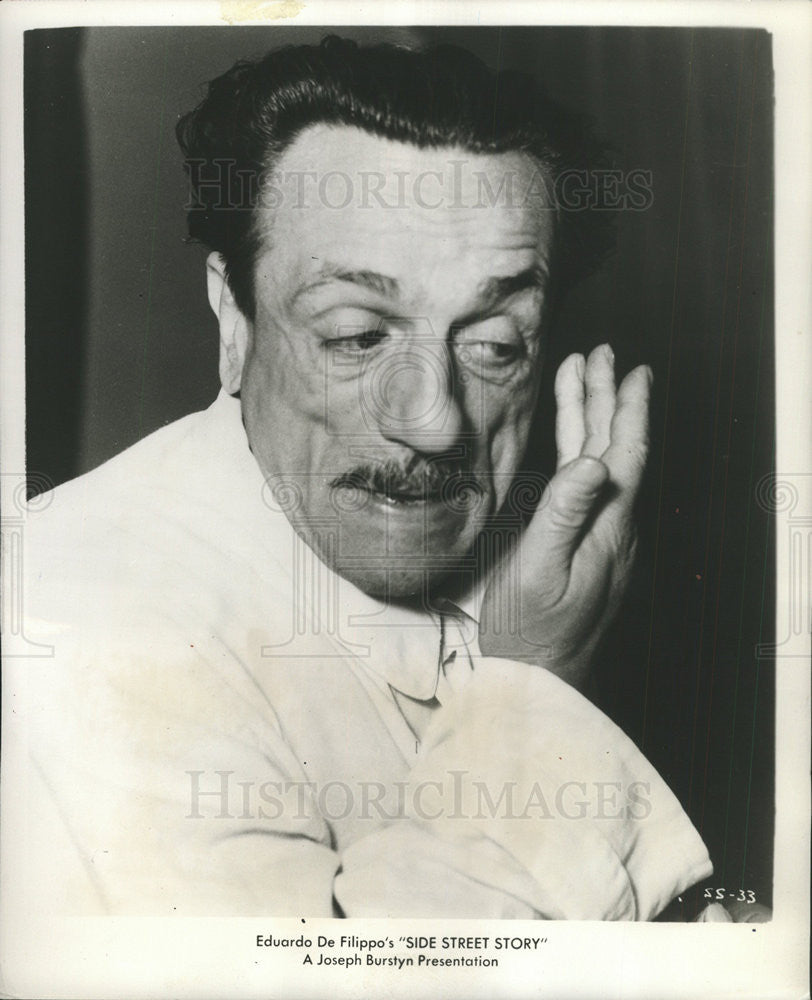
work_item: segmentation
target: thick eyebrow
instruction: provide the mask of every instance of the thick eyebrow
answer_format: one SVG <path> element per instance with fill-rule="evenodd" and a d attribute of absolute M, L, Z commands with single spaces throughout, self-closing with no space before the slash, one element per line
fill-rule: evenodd
<path fill-rule="evenodd" d="M 548 284 L 549 276 L 545 267 L 538 263 L 513 275 L 502 277 L 491 277 L 482 282 L 477 288 L 476 306 L 472 313 L 482 313 L 487 312 L 506 299 L 514 295 L 527 290 L 544 291 Z"/>
<path fill-rule="evenodd" d="M 368 270 L 351 270 L 334 265 L 326 264 L 319 271 L 315 280 L 297 291 L 293 302 L 298 300 L 301 295 L 308 294 L 325 285 L 334 282 L 350 283 L 384 297 L 393 298 L 398 298 L 400 294 L 400 287 L 398 281 L 392 277 Z"/>
<path fill-rule="evenodd" d="M 548 283 L 548 272 L 542 264 L 537 263 L 513 275 L 487 278 L 477 286 L 475 306 L 461 321 L 489 311 L 507 298 L 526 290 L 544 291 Z M 351 270 L 326 263 L 319 271 L 315 280 L 297 291 L 294 297 L 294 303 L 302 296 L 334 282 L 349 283 L 386 298 L 397 299 L 400 295 L 400 284 L 395 278 L 369 270 Z"/>

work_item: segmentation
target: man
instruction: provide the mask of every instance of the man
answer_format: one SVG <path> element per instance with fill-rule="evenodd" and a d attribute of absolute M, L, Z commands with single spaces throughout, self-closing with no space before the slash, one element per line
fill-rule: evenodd
<path fill-rule="evenodd" d="M 616 387 L 610 347 L 566 359 L 556 377 L 558 469 L 541 497 L 526 503 L 526 452 L 555 301 L 597 258 L 602 238 L 589 213 L 566 213 L 556 199 L 557 179 L 589 164 L 590 147 L 568 119 L 542 101 L 523 77 L 492 73 L 454 48 L 415 53 L 382 46 L 363 49 L 331 37 L 318 47 L 287 49 L 236 67 L 211 84 L 206 100 L 178 125 L 195 195 L 189 232 L 209 246 L 208 289 L 220 329 L 222 393 L 209 409 L 165 428 L 96 471 L 58 489 L 27 532 L 27 636 L 54 646 L 54 658 L 29 670 L 20 706 L 31 737 L 27 898 L 65 912 L 650 919 L 711 870 L 706 849 L 670 790 L 628 739 L 584 697 L 596 651 L 622 596 L 634 554 L 633 504 L 645 463 L 650 370 L 637 367 Z"/>

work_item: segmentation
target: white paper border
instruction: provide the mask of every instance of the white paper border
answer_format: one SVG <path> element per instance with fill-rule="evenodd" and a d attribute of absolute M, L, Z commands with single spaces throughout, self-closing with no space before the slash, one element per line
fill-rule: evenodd
<path fill-rule="evenodd" d="M 328 971 L 302 970 L 298 952 L 257 955 L 256 933 L 301 933 L 300 921 L 241 919 L 131 919 L 43 921 L 42 928 L 20 928 L 4 904 L 2 931 L 2 992 L 14 996 L 356 997 L 362 992 L 391 997 L 641 997 L 801 997 L 807 994 L 809 850 L 810 675 L 807 660 L 778 656 L 775 867 L 775 914 L 770 924 L 588 924 L 461 921 L 341 921 L 343 933 L 471 933 L 501 935 L 545 934 L 549 940 L 540 963 L 530 954 L 516 953 L 497 970 L 431 970 L 418 977 L 393 970 Z M 22 32 L 31 28 L 76 25 L 200 25 L 292 23 L 304 25 L 543 24 L 765 28 L 772 32 L 776 99 L 776 321 L 778 426 L 777 479 L 810 472 L 812 445 L 810 298 L 812 236 L 810 96 L 812 92 L 812 11 L 806 3 L 682 2 L 465 3 L 461 2 L 364 3 L 233 0 L 173 3 L 40 0 L 13 0 L 0 5 L 2 100 L 0 107 L 0 326 L 1 335 L 0 418 L 2 471 L 12 474 L 24 468 L 24 397 Z M 790 554 L 777 530 L 778 621 L 786 617 Z M 13 747 L 5 741 L 2 772 L 4 805 L 13 789 Z M 307 933 L 339 934 L 331 921 L 308 921 Z M 8 863 L 10 830 L 3 828 L 3 861 Z"/>

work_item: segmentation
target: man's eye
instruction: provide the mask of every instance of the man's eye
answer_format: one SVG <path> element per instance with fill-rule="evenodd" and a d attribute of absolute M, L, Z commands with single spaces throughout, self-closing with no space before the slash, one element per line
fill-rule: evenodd
<path fill-rule="evenodd" d="M 456 332 L 454 340 L 456 353 L 461 365 L 467 368 L 490 370 L 507 367 L 520 360 L 524 353 L 525 343 L 510 320 L 505 317 L 495 317 Z"/>
<path fill-rule="evenodd" d="M 362 354 L 368 352 L 380 344 L 386 338 L 386 331 L 379 328 L 366 330 L 355 334 L 334 338 L 329 342 L 332 349 L 351 354 Z"/>
<path fill-rule="evenodd" d="M 473 341 L 465 344 L 461 349 L 462 360 L 470 364 L 480 363 L 486 365 L 495 366 L 507 365 L 517 360 L 521 353 L 518 346 L 501 342 Z"/>

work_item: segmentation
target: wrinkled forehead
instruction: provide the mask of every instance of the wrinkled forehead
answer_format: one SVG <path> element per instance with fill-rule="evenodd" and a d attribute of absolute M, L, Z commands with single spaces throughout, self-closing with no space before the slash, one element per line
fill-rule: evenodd
<path fill-rule="evenodd" d="M 265 272 L 271 263 L 288 277 L 308 275 L 328 259 L 353 268 L 398 273 L 407 267 L 412 283 L 446 280 L 451 272 L 499 273 L 540 264 L 549 271 L 555 218 L 547 198 L 540 165 L 531 157 L 520 152 L 481 154 L 454 147 L 421 149 L 406 143 L 378 137 L 352 127 L 317 125 L 304 130 L 282 154 L 266 184 L 258 218 Z"/>

